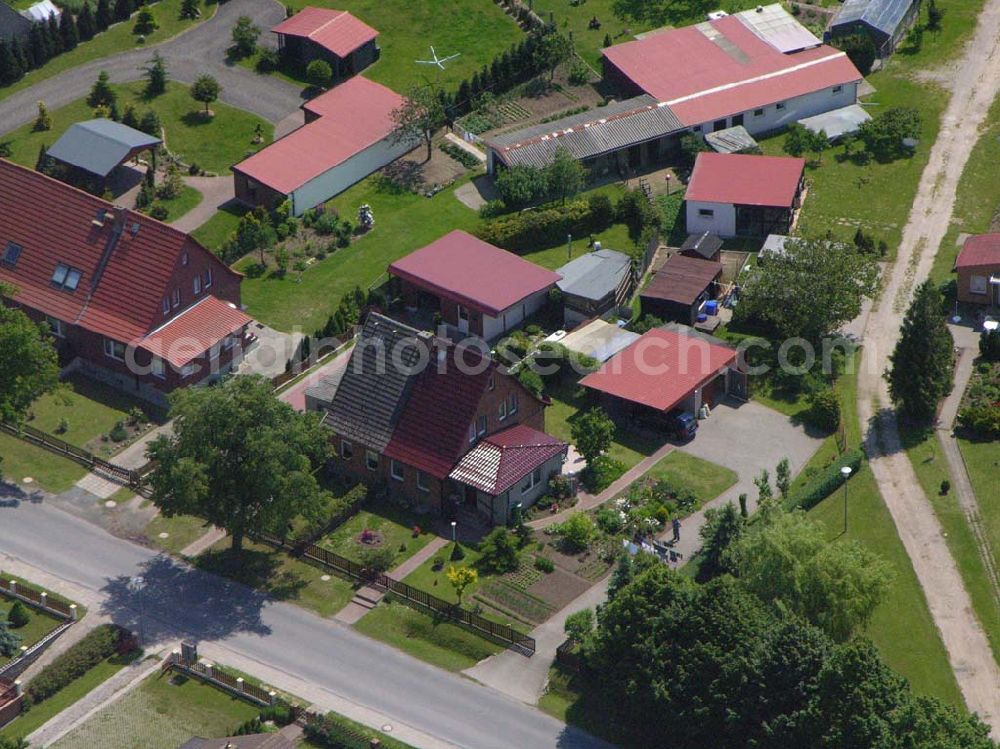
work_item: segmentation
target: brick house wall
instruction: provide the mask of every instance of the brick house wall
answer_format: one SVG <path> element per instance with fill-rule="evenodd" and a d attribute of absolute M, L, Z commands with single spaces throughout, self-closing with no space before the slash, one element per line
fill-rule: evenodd
<path fill-rule="evenodd" d="M 995 266 L 966 266 L 957 268 L 957 296 L 958 300 L 965 303 L 985 305 L 995 305 L 1000 306 L 1000 288 L 989 283 L 989 277 L 1000 277 L 1000 265 Z M 974 276 L 986 281 L 985 293 L 976 293 L 972 292 Z"/>
<path fill-rule="evenodd" d="M 233 167 L 233 173 L 235 197 L 242 202 L 250 206 L 263 206 L 269 210 L 274 210 L 289 197 L 288 196 L 261 183 L 252 180 L 245 174 Z M 310 115 L 306 112 L 307 122 Z"/>

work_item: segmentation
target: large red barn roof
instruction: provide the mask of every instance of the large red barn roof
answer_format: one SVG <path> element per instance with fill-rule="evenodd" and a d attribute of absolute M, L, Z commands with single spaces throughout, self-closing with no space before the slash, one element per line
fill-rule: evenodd
<path fill-rule="evenodd" d="M 685 199 L 690 201 L 775 207 L 792 207 L 799 188 L 806 161 L 802 158 L 704 152 L 698 154 L 685 194 Z"/>
<path fill-rule="evenodd" d="M 391 113 L 403 105 L 403 97 L 382 85 L 360 76 L 355 76 L 304 105 L 305 110 L 321 116 L 315 120 L 297 129 L 236 165 L 233 169 L 283 194 L 289 194 L 311 180 L 389 136 L 395 128 Z"/>
<path fill-rule="evenodd" d="M 389 273 L 434 293 L 485 313 L 495 316 L 524 299 L 555 284 L 562 276 L 460 230 L 456 230 L 396 261 L 389 266 Z"/>
<path fill-rule="evenodd" d="M 737 355 L 735 350 L 710 342 L 699 337 L 678 332 L 674 330 L 654 329 L 649 331 L 594 372 L 580 380 L 583 386 L 663 412 L 674 407 L 695 389 L 713 378 L 722 370 L 735 362 Z"/>
<path fill-rule="evenodd" d="M 354 51 L 378 36 L 377 31 L 346 11 L 308 6 L 271 29 L 275 34 L 306 38 L 344 59 Z"/>

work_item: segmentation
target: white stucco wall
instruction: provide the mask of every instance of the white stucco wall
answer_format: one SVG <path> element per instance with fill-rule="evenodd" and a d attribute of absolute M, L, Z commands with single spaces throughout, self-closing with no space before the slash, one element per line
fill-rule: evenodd
<path fill-rule="evenodd" d="M 705 232 L 712 232 L 723 238 L 732 237 L 736 235 L 736 208 L 731 204 L 705 202 L 699 201 L 686 201 L 686 231 L 690 234 L 699 234 Z M 710 217 L 700 215 L 699 210 L 712 210 L 714 215 Z"/>
<path fill-rule="evenodd" d="M 546 303 L 548 290 L 543 290 L 510 307 L 497 317 L 493 317 L 485 314 L 483 316 L 483 339 L 491 341 L 508 331 L 539 310 Z"/>
<path fill-rule="evenodd" d="M 382 140 L 301 186 L 291 194 L 294 215 L 299 216 L 307 210 L 327 200 L 345 190 L 360 180 L 388 164 L 414 148 L 416 142 L 402 142 L 396 143 L 387 138 Z"/>

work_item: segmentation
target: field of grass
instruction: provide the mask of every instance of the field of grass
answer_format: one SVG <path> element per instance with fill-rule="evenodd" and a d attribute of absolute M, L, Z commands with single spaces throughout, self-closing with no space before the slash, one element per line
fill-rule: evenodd
<path fill-rule="evenodd" d="M 415 85 L 431 84 L 452 89 L 502 52 L 522 40 L 523 34 L 513 20 L 490 0 L 415 0 L 411 2 L 393 4 L 389 13 L 381 0 L 293 0 L 287 4 L 298 10 L 307 5 L 347 10 L 379 31 L 378 43 L 381 48 L 380 59 L 364 71 L 364 75 L 400 93 Z M 440 58 L 457 53 L 461 56 L 446 63 L 444 71 L 435 66 L 418 64 L 414 61 L 430 59 L 432 44 Z"/>
<path fill-rule="evenodd" d="M 327 574 L 318 568 L 261 544 L 245 541 L 243 552 L 238 560 L 233 560 L 228 551 L 231 542 L 227 537 L 195 559 L 194 564 L 201 569 L 222 575 L 259 590 L 278 600 L 296 604 L 314 611 L 324 617 L 332 616 L 346 605 L 354 595 L 354 590 L 350 582 L 335 576 L 329 576 L 328 581 L 321 578 Z"/>
<path fill-rule="evenodd" d="M 209 172 L 226 174 L 231 165 L 241 160 L 250 152 L 260 149 L 252 143 L 257 125 L 262 127 L 266 144 L 273 136 L 273 126 L 254 115 L 218 102 L 211 105 L 215 116 L 210 120 L 205 120 L 200 113 L 202 105 L 192 100 L 185 85 L 169 81 L 165 94 L 149 99 L 143 95 L 144 81 L 111 86 L 117 92 L 119 110 L 123 111 L 127 103 L 132 102 L 140 115 L 150 109 L 156 111 L 162 122 L 168 149 L 186 164 L 195 163 Z M 31 122 L 3 138 L 12 141 L 12 161 L 34 168 L 41 144 L 51 146 L 71 124 L 93 118 L 93 112 L 84 99 L 79 100 L 51 112 L 52 126 L 50 131 L 33 132 Z"/>
<path fill-rule="evenodd" d="M 0 478 L 29 491 L 38 486 L 52 493 L 60 493 L 69 489 L 88 472 L 83 467 L 71 461 L 58 456 L 7 434 L 0 435 Z M 32 484 L 21 483 L 26 476 L 35 480 Z"/>
<path fill-rule="evenodd" d="M 133 660 L 132 656 L 115 656 L 103 661 L 79 678 L 73 681 L 53 696 L 30 709 L 0 730 L 0 738 L 10 738 L 26 736 L 75 703 L 113 676 Z M 64 747 L 75 746 L 98 746 L 95 744 L 63 744 Z"/>
<path fill-rule="evenodd" d="M 738 476 L 734 471 L 706 460 L 678 450 L 674 450 L 661 460 L 647 473 L 646 477 L 661 480 L 666 480 L 673 484 L 690 488 L 702 503 L 710 501 L 737 482 Z"/>
<path fill-rule="evenodd" d="M 27 624 L 19 628 L 13 628 L 9 630 L 21 638 L 21 646 L 31 647 L 58 626 L 62 621 L 41 611 L 22 604 L 29 615 L 30 619 Z M 7 597 L 0 595 L 0 619 L 9 621 L 9 613 L 17 599 Z M 0 665 L 10 660 L 0 656 Z"/>
<path fill-rule="evenodd" d="M 248 210 L 244 205 L 234 204 L 225 206 L 218 211 L 204 224 L 194 231 L 191 235 L 204 246 L 213 251 L 218 251 L 224 243 L 237 228 L 239 220 Z"/>
<path fill-rule="evenodd" d="M 182 0 L 162 0 L 150 6 L 159 27 L 146 37 L 145 44 L 140 44 L 137 36 L 132 33 L 134 21 L 132 20 L 114 25 L 88 42 L 83 42 L 75 49 L 52 59 L 45 66 L 26 75 L 21 81 L 0 90 L 0 101 L 15 92 L 90 61 L 139 47 L 148 46 L 162 42 L 212 17 L 217 7 L 216 3 L 202 3 L 202 16 L 194 21 L 179 18 Z"/>
<path fill-rule="evenodd" d="M 393 646 L 411 655 L 440 667 L 456 672 L 471 667 L 481 660 L 502 651 L 502 647 L 445 620 L 437 621 L 431 616 L 399 603 L 388 602 L 379 605 L 354 625 L 359 632 Z"/>
<path fill-rule="evenodd" d="M 103 384 L 79 375 L 72 375 L 65 381 L 66 387 L 42 396 L 32 404 L 27 423 L 31 426 L 54 435 L 67 442 L 81 447 L 111 430 L 117 422 L 126 420 L 128 411 L 140 403 L 128 395 Z M 63 434 L 58 431 L 60 423 L 65 418 L 69 427 Z"/>
<path fill-rule="evenodd" d="M 175 221 L 198 205 L 203 199 L 202 193 L 192 187 L 185 185 L 179 195 L 175 198 L 167 200 L 165 199 L 157 199 L 156 203 L 163 206 L 167 209 L 167 216 L 162 221 L 169 223 Z"/>
<path fill-rule="evenodd" d="M 257 716 L 260 709 L 219 689 L 180 675 L 161 675 L 157 673 L 120 699 L 89 718 L 86 722 L 52 745 L 53 749 L 73 749 L 77 747 L 141 747 L 145 749 L 174 749 L 194 737 L 216 737 L 229 735 L 241 724 Z"/>
<path fill-rule="evenodd" d="M 390 569 L 416 553 L 430 542 L 434 534 L 424 531 L 415 539 L 411 530 L 420 523 L 420 518 L 387 502 L 371 504 L 319 541 L 317 545 L 361 564 L 366 547 L 358 541 L 363 531 L 368 530 L 381 535 L 382 539 L 381 547 L 392 549 L 396 555 Z"/>
<path fill-rule="evenodd" d="M 181 515 L 168 518 L 158 515 L 146 525 L 144 532 L 150 543 L 159 548 L 170 553 L 178 554 L 188 545 L 201 537 L 210 530 L 210 525 L 200 518 L 187 515 Z M 169 534 L 167 538 L 160 538 L 159 534 L 164 532 Z"/>

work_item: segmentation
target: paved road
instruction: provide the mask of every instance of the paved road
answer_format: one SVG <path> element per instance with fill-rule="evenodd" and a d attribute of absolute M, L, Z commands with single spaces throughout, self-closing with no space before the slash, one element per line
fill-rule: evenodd
<path fill-rule="evenodd" d="M 114 537 L 43 502 L 0 503 L 0 558 L 7 554 L 73 584 L 97 592 L 101 597 L 100 612 L 125 626 L 136 627 L 135 596 L 127 591 L 127 579 L 137 573 L 146 577 L 145 626 L 147 641 L 171 642 L 186 637 L 217 642 L 247 658 L 324 687 L 353 702 L 376 709 L 398 721 L 454 745 L 474 749 L 544 748 L 589 749 L 608 745 L 493 690 L 414 659 L 335 622 L 318 617 L 292 605 L 276 603 L 244 587 L 188 567 L 171 559 Z"/>
<path fill-rule="evenodd" d="M 143 67 L 156 49 L 166 59 L 170 79 L 191 83 L 201 74 L 208 73 L 216 77 L 222 87 L 221 100 L 236 107 L 252 112 L 273 123 L 277 123 L 295 111 L 302 103 L 301 92 L 295 87 L 275 77 L 259 75 L 244 68 L 226 63 L 226 49 L 231 43 L 231 29 L 240 15 L 249 15 L 264 31 L 261 43 L 272 43 L 268 30 L 285 16 L 282 6 L 270 0 L 231 0 L 220 5 L 214 17 L 196 27 L 158 45 L 128 51 L 80 65 L 0 100 L 0 133 L 6 133 L 34 119 L 38 100 L 45 101 L 51 111 L 86 95 L 100 71 L 106 70 L 113 82 L 127 82 L 141 79 Z"/>

